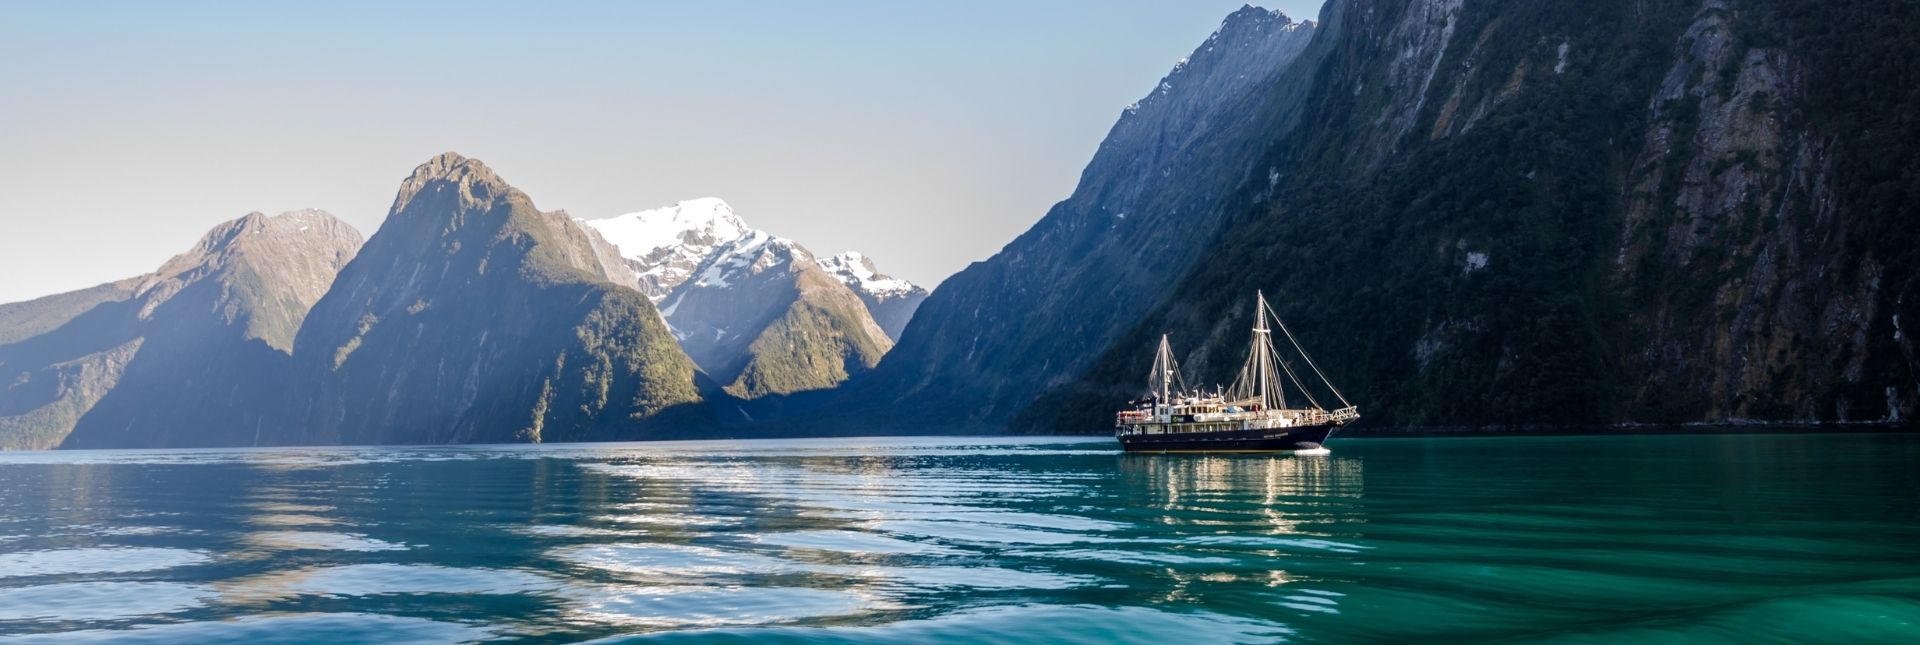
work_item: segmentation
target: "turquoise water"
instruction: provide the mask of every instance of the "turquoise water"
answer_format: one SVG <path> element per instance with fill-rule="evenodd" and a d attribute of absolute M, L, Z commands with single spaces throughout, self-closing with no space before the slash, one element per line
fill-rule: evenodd
<path fill-rule="evenodd" d="M 1105 439 L 863 439 L 552 446 L 0 453 L 0 642 L 550 641 L 779 642 L 1351 642 L 1535 640 L 1553 642 L 1920 642 L 1920 437 L 1903 434 L 1335 440 L 1331 457 L 1127 457 Z"/>

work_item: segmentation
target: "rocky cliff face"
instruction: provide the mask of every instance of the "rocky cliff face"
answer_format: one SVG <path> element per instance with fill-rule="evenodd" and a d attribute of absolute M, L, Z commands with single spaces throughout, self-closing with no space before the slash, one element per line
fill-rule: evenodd
<path fill-rule="evenodd" d="M 1204 259 L 1076 381 L 1056 388 L 1014 422 L 1023 429 L 1097 429 L 1111 405 L 1131 395 L 1158 333 L 1172 331 L 1198 381 L 1225 380 L 1242 350 L 1240 303 L 1262 288 L 1373 423 L 1469 425 L 1727 421 L 1867 421 L 1912 418 L 1916 396 L 1914 355 L 1902 323 L 1913 316 L 1916 169 L 1914 71 L 1885 61 L 1909 60 L 1920 46 L 1885 21 L 1916 12 L 1901 3 L 1856 1 L 1812 4 L 1766 1 L 1515 2 L 1436 0 L 1335 0 L 1308 55 L 1320 61 L 1295 129 L 1255 162 L 1276 169 L 1271 187 L 1242 186 Z"/>
<path fill-rule="evenodd" d="M 1219 29 L 1137 104 L 1126 108 L 1088 166 L 1072 196 L 1052 208 L 1041 221 L 994 256 L 953 276 L 921 304 L 895 347 L 870 377 L 851 381 L 841 408 L 859 410 L 865 419 L 894 413 L 917 429 L 1000 423 L 1048 388 L 1074 381 L 1091 361 L 1164 297 L 1167 287 L 1209 254 L 1204 246 L 1226 214 L 1224 200 L 1244 186 L 1266 187 L 1276 179 L 1258 155 L 1292 128 L 1301 94 L 1291 73 L 1316 28 L 1274 12 L 1248 7 L 1228 16 Z"/>
<path fill-rule="evenodd" d="M 1629 315 L 1623 371 L 1647 377 L 1623 385 L 1621 405 L 1656 418 L 1859 420 L 1899 416 L 1913 401 L 1894 386 L 1885 396 L 1839 394 L 1866 380 L 1868 358 L 1883 344 L 1870 341 L 1877 321 L 1884 337 L 1893 322 L 1884 297 L 1889 259 L 1866 250 L 1853 205 L 1863 196 L 1836 193 L 1836 143 L 1810 120 L 1807 60 L 1780 41 L 1753 38 L 1755 7 L 1712 1 L 1701 3 L 1674 44 L 1669 67 L 1649 96 L 1643 144 L 1629 159 L 1629 173 L 1620 187 L 1625 208 L 1613 266 L 1614 278 L 1639 306 Z"/>
<path fill-rule="evenodd" d="M 314 386 L 291 397 L 293 443 L 435 443 L 623 439 L 696 433 L 711 423 L 694 385 L 694 366 L 678 348 L 651 302 L 635 288 L 639 281 L 594 232 L 560 213 L 544 213 L 479 161 L 448 153 L 419 166 L 404 182 L 384 224 L 316 306 L 301 329 L 295 353 L 303 381 Z"/>
<path fill-rule="evenodd" d="M 285 386 L 294 336 L 307 313 L 362 244 L 360 235 L 338 219 L 320 211 L 297 211 L 271 217 L 255 213 L 212 229 L 194 248 L 172 259 L 153 274 L 81 291 L 0 308 L 10 342 L 0 345 L 0 368 L 10 382 L 0 397 L 0 445 L 11 448 L 252 445 L 273 419 L 272 408 Z"/>

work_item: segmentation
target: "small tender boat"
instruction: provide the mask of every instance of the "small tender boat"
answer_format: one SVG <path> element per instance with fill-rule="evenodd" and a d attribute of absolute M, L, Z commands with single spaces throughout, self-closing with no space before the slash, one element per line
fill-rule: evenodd
<path fill-rule="evenodd" d="M 1335 430 L 1359 418 L 1358 409 L 1344 398 L 1301 347 L 1265 301 L 1264 294 L 1257 294 L 1254 332 L 1249 356 L 1233 385 L 1210 392 L 1188 389 L 1174 360 L 1169 338 L 1163 334 L 1148 382 L 1149 394 L 1116 415 L 1116 436 L 1126 453 L 1289 453 L 1301 455 L 1328 454 L 1324 443 Z M 1268 321 L 1269 314 L 1300 357 L 1341 405 L 1329 411 L 1301 381 L 1293 366 L 1281 360 L 1274 347 Z M 1281 378 L 1282 374 L 1308 403 L 1308 407 L 1289 407 Z"/>

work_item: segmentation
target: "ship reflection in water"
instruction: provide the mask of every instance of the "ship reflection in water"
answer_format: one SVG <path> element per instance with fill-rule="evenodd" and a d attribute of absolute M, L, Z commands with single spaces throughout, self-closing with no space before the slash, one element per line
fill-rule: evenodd
<path fill-rule="evenodd" d="M 0 453 L 0 617 L 0 634 L 47 642 L 225 642 L 282 638 L 395 642 L 594 639 L 903 642 L 1271 642 L 1277 640 L 1498 640 L 1574 629 L 1627 638 L 1657 619 L 1661 634 L 1739 638 L 1773 633 L 1783 616 L 1847 625 L 1849 640 L 1887 640 L 1920 623 L 1920 536 L 1906 468 L 1917 455 L 1912 437 L 1822 438 L 1822 454 L 1845 467 L 1804 460 L 1787 437 L 1715 443 L 1679 438 L 1340 442 L 1331 457 L 1121 455 L 1110 439 L 865 439 L 507 447 Z"/>

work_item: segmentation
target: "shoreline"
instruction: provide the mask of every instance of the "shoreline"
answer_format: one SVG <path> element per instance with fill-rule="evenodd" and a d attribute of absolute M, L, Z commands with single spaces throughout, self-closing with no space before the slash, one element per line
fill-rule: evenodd
<path fill-rule="evenodd" d="M 1615 436 L 1683 435 L 1795 434 L 1814 433 L 1860 433 L 1887 434 L 1920 433 L 1920 425 L 1903 422 L 1813 423 L 1740 422 L 1736 423 L 1694 423 L 1673 425 L 1651 424 L 1506 426 L 1433 426 L 1394 428 L 1362 428 L 1341 430 L 1333 437 L 1354 439 L 1377 438 L 1496 437 L 1509 436 Z"/>

